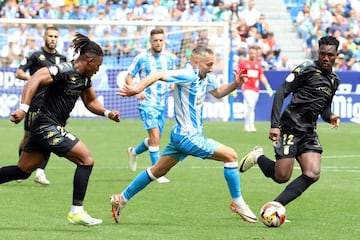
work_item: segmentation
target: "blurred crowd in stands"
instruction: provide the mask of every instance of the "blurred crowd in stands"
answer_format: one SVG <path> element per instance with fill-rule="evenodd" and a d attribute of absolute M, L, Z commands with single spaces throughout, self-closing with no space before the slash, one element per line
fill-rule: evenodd
<path fill-rule="evenodd" d="M 79 29 L 68 27 L 59 29 L 61 38 L 58 45 L 58 51 L 69 56 L 69 43 L 75 31 L 81 31 L 100 44 L 104 49 L 106 57 L 104 64 L 116 66 L 120 59 L 127 59 L 126 64 L 136 55 L 148 46 L 148 29 L 129 25 L 121 25 L 122 21 L 149 21 L 218 22 L 227 22 L 230 27 L 230 34 L 220 30 L 216 33 L 209 33 L 205 30 L 194 33 L 182 32 L 182 35 L 173 35 L 172 39 L 182 39 L 180 44 L 168 44 L 169 50 L 178 56 L 180 49 L 184 52 L 184 56 L 180 56 L 179 64 L 182 64 L 184 58 L 188 57 L 189 49 L 182 49 L 185 45 L 189 48 L 194 47 L 193 44 L 213 44 L 216 54 L 224 54 L 223 49 L 218 43 L 231 39 L 230 41 L 235 63 L 245 57 L 250 45 L 258 46 L 259 59 L 265 70 L 291 70 L 293 67 L 286 56 L 281 55 L 281 47 L 278 43 L 266 20 L 266 14 L 256 9 L 256 0 L 131 0 L 29 0 L 0 0 L 0 18 L 51 19 L 82 20 L 90 21 L 88 28 Z M 359 0 L 298 0 L 304 7 L 298 11 L 295 23 L 297 28 L 298 36 L 304 40 L 304 51 L 314 54 L 317 49 L 317 39 L 326 34 L 333 34 L 342 42 L 340 51 L 345 60 L 339 59 L 337 65 L 343 62 L 346 64 L 346 70 L 354 69 L 360 60 L 359 51 Z M 40 47 L 43 42 L 42 33 L 46 20 L 43 24 L 38 24 L 31 26 L 24 24 L 11 25 L 3 23 L 0 27 L 0 38 L 1 66 L 12 67 L 17 67 L 23 56 L 32 49 Z M 110 20 L 119 21 L 119 25 L 91 25 L 91 22 L 98 22 L 104 20 Z M 345 69 L 342 65 L 338 70 Z M 283 0 L 287 2 L 292 0 Z"/>
<path fill-rule="evenodd" d="M 355 71 L 360 71 L 360 0 L 304 0 L 300 9 L 297 13 L 294 19 L 297 30 L 298 37 L 304 40 L 303 50 L 308 53 L 313 57 L 315 56 L 318 48 L 317 43 L 318 39 L 326 35 L 331 35 L 337 38 L 340 42 L 339 51 L 339 55 L 335 65 L 335 71 L 346 71 L 350 70 Z"/>

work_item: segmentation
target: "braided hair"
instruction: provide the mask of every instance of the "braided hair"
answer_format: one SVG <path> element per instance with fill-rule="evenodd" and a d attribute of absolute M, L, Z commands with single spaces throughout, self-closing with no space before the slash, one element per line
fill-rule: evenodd
<path fill-rule="evenodd" d="M 104 55 L 102 48 L 95 42 L 90 40 L 88 37 L 78 32 L 76 32 L 74 37 L 70 45 L 70 46 L 73 50 L 73 57 L 75 61 L 80 55 L 83 55 L 87 53 L 90 53 L 103 57 Z"/>

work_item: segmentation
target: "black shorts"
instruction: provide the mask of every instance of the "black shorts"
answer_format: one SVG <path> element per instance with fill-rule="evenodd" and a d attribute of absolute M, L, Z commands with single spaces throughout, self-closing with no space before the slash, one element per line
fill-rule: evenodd
<path fill-rule="evenodd" d="M 66 131 L 64 127 L 57 124 L 46 116 L 42 114 L 38 114 L 36 118 L 33 119 L 30 130 L 30 135 L 28 139 L 25 144 L 23 151 L 28 152 L 41 152 L 45 154 L 52 152 L 61 157 L 63 157 L 73 148 L 75 144 L 79 142 L 78 138 L 72 134 Z"/>
<path fill-rule="evenodd" d="M 286 126 L 281 126 L 281 133 L 280 138 L 278 144 L 274 146 L 275 154 L 275 159 L 291 158 L 295 158 L 306 152 L 316 152 L 321 154 L 323 150 L 321 145 L 317 134 L 315 130 L 311 129 L 310 131 L 305 132 L 294 129 Z"/>
<path fill-rule="evenodd" d="M 33 110 L 35 109 L 30 108 L 28 112 L 26 113 L 24 121 L 24 130 L 26 131 L 30 131 L 30 129 L 31 123 L 37 114 L 38 112 L 38 110 Z"/>

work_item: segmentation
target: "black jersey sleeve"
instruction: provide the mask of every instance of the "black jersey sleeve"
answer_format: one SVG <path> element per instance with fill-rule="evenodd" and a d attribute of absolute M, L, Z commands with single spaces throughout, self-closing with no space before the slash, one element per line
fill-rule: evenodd
<path fill-rule="evenodd" d="M 289 96 L 292 92 L 296 92 L 308 77 L 314 70 L 314 62 L 307 61 L 297 66 L 289 75 L 288 75 L 283 83 L 276 91 L 272 107 L 271 116 L 271 128 L 278 128 L 280 125 L 280 118 L 281 112 L 285 98 Z"/>

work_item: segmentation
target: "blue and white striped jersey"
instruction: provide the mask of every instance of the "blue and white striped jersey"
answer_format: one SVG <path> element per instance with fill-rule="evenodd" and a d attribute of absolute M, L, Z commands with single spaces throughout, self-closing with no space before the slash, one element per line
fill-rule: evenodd
<path fill-rule="evenodd" d="M 182 69 L 169 71 L 167 72 L 166 81 L 175 85 L 173 94 L 174 98 L 176 124 L 173 128 L 174 133 L 182 135 L 187 135 L 195 133 L 203 133 L 203 123 L 202 116 L 203 106 L 207 91 L 208 92 L 214 90 L 218 87 L 217 81 L 208 74 L 205 79 L 200 79 L 198 69 L 194 69 L 189 63 Z"/>
<path fill-rule="evenodd" d="M 135 77 L 138 73 L 141 80 L 153 72 L 157 72 L 167 70 L 171 70 L 175 68 L 175 59 L 173 55 L 164 51 L 158 56 L 153 55 L 150 51 L 150 49 L 146 50 L 135 57 L 131 65 L 130 65 L 127 73 Z M 165 82 L 159 81 L 144 89 L 145 99 L 138 102 L 140 105 L 149 106 L 158 106 L 163 107 L 166 105 L 166 101 L 168 89 L 168 84 Z"/>

